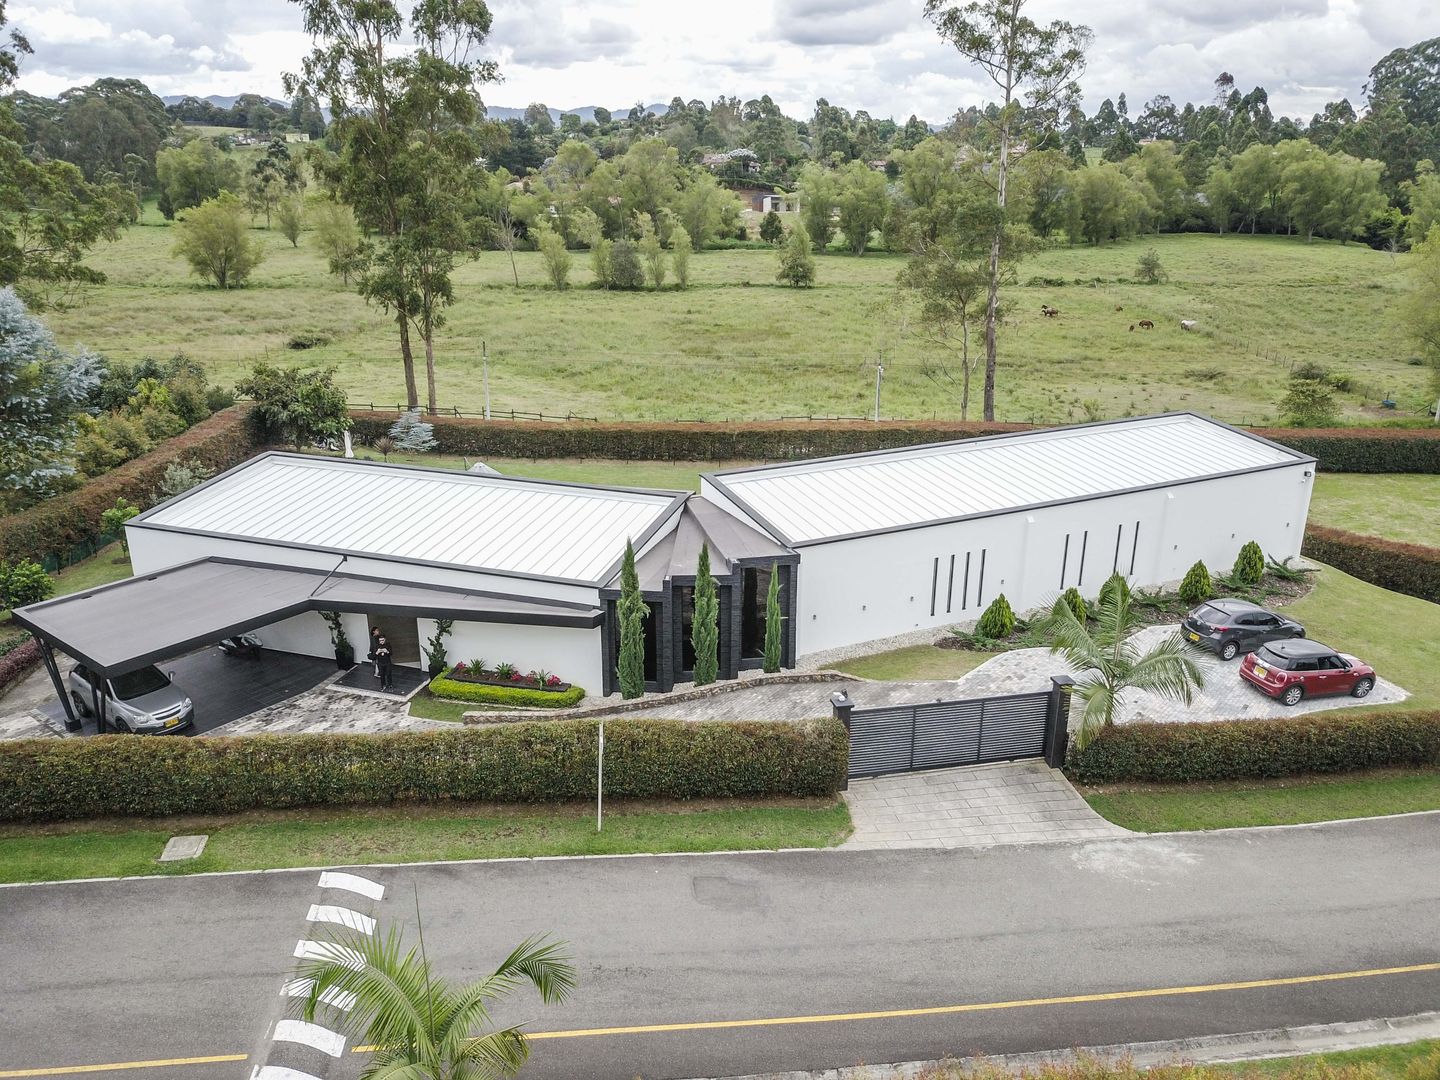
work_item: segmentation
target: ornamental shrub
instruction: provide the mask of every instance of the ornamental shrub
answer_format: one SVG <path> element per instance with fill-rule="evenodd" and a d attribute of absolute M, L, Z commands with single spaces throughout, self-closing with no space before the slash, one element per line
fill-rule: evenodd
<path fill-rule="evenodd" d="M 1202 561 L 1197 561 L 1187 572 L 1178 589 L 1178 596 L 1185 604 L 1196 605 L 1210 599 L 1213 595 L 1213 584 L 1208 570 Z"/>
<path fill-rule="evenodd" d="M 1083 625 L 1086 621 L 1089 613 L 1087 604 L 1077 588 L 1073 586 L 1065 590 L 1061 598 L 1073 612 L 1077 620 Z"/>
<path fill-rule="evenodd" d="M 620 289 L 638 289 L 644 286 L 645 276 L 641 261 L 634 244 L 624 238 L 614 242 L 610 250 L 609 265 L 610 285 Z"/>
<path fill-rule="evenodd" d="M 1086 784 L 1145 782 L 1170 783 L 1205 782 L 1347 772 L 1375 768 L 1440 766 L 1440 711 L 1381 713 L 1362 713 L 1344 710 L 1276 720 L 1241 720 L 1177 723 L 1139 723 L 1108 726 L 1082 750 L 1070 752 L 1064 771 L 1073 779 Z"/>
<path fill-rule="evenodd" d="M 0 608 L 19 608 L 45 600 L 53 594 L 55 582 L 39 564 L 28 559 L 22 559 L 13 566 L 0 561 Z"/>
<path fill-rule="evenodd" d="M 0 692 L 26 675 L 41 661 L 41 652 L 38 642 L 32 638 L 28 637 L 0 651 Z"/>
<path fill-rule="evenodd" d="M 135 815 L 222 814 L 261 808 L 465 801 L 532 803 L 594 799 L 598 720 L 533 721 L 381 735 L 266 735 L 196 739 L 144 739 L 131 736 L 20 740 L 0 743 L 0 775 L 4 780 L 0 820 L 37 821 Z M 670 720 L 610 718 L 606 720 L 605 792 L 612 797 L 677 799 L 830 795 L 844 787 L 848 765 L 848 739 L 843 725 L 829 717 L 809 722 L 717 721 L 701 724 Z"/>
<path fill-rule="evenodd" d="M 438 697 L 459 701 L 515 707 L 560 708 L 574 706 L 584 698 L 585 690 L 575 685 L 564 691 L 549 691 L 526 687 L 495 686 L 450 679 L 448 668 L 430 681 L 429 690 Z"/>
<path fill-rule="evenodd" d="M 1009 637 L 1015 629 L 1016 617 L 1005 595 L 1001 593 L 988 606 L 978 622 L 975 631 L 976 636 L 993 640 L 1001 640 Z"/>
<path fill-rule="evenodd" d="M 645 620 L 649 610 L 640 591 L 632 543 L 628 539 L 622 565 L 620 596 L 617 605 L 620 641 L 617 669 L 617 681 L 623 699 L 632 699 L 644 694 L 644 680 Z"/>
<path fill-rule="evenodd" d="M 714 683 L 718 676 L 718 642 L 719 638 L 718 601 L 715 581 L 712 575 L 708 544 L 703 544 L 698 560 L 693 595 L 692 643 L 695 655 L 693 673 L 694 685 L 701 686 Z"/>
<path fill-rule="evenodd" d="M 1263 552 L 1256 541 L 1248 541 L 1239 551 L 1231 572 L 1231 577 L 1237 582 L 1249 585 L 1259 584 L 1265 572 L 1265 560 Z"/>
<path fill-rule="evenodd" d="M 778 565 L 772 562 L 767 595 L 763 656 L 763 672 L 774 673 L 780 671 L 782 656 L 783 630 L 783 618 L 779 598 L 781 587 Z"/>

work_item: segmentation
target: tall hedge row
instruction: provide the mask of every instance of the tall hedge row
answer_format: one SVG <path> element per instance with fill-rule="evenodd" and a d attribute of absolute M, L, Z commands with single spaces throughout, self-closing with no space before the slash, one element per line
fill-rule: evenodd
<path fill-rule="evenodd" d="M 1440 604 L 1440 548 L 1408 544 L 1311 524 L 1307 528 L 1302 547 L 1303 554 L 1377 586 Z"/>
<path fill-rule="evenodd" d="M 94 539 L 100 531 L 100 515 L 122 497 L 146 510 L 160 501 L 159 487 L 169 464 L 196 460 L 218 472 L 250 458 L 257 450 L 245 423 L 246 407 L 234 406 L 217 413 L 146 454 L 92 480 L 81 487 L 17 513 L 0 518 L 0 560 L 16 561 L 26 557 L 40 562 L 48 555 L 62 556 L 71 549 Z"/>
<path fill-rule="evenodd" d="M 1326 429 L 1253 429 L 1254 433 L 1316 458 L 1320 471 L 1371 473 L 1440 473 L 1440 427 L 1430 428 L 1348 428 Z"/>
<path fill-rule="evenodd" d="M 537 459 L 571 457 L 629 460 L 791 460 L 1030 430 L 1027 424 L 944 421 L 843 421 L 717 423 L 584 423 L 485 421 L 479 419 L 435 417 L 434 426 L 438 452 L 481 458 L 493 456 Z M 1255 433 L 1317 458 L 1323 471 L 1440 473 L 1440 429 L 1256 429 Z M 393 414 L 353 412 L 355 437 L 367 442 L 387 433 L 397 417 Z"/>
<path fill-rule="evenodd" d="M 1136 782 L 1205 782 L 1349 772 L 1363 769 L 1408 766 L 1440 766 L 1440 712 L 1360 713 L 1344 710 L 1279 720 L 1245 720 L 1185 723 L 1139 723 L 1108 727 L 1082 751 L 1071 751 L 1064 770 L 1072 779 L 1089 784 Z"/>
<path fill-rule="evenodd" d="M 556 458 L 570 457 L 627 460 L 788 460 L 895 447 L 1030 429 L 1030 425 L 907 421 L 858 422 L 648 423 L 584 423 L 485 421 L 476 419 L 433 417 L 437 452 L 475 457 Z M 396 415 L 356 411 L 352 433 L 365 443 L 387 433 Z"/>
<path fill-rule="evenodd" d="M 124 736 L 0 743 L 0 820 L 47 821 L 126 815 L 217 814 L 264 808 L 466 800 L 526 803 L 594 798 L 596 780 L 597 720 L 523 722 L 493 727 L 382 735 L 283 735 L 183 739 Z M 832 794 L 845 785 L 849 743 L 843 726 L 831 719 L 800 724 L 634 720 L 606 722 L 605 793 L 611 797 L 668 798 L 806 796 Z"/>

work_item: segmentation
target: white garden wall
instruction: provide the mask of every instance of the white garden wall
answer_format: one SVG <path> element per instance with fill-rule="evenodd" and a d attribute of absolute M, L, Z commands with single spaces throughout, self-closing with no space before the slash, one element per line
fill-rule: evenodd
<path fill-rule="evenodd" d="M 448 663 L 483 660 L 488 668 L 503 662 L 511 663 L 522 672 L 543 669 L 585 689 L 588 694 L 599 695 L 603 690 L 601 628 L 560 627 L 536 625 L 463 622 L 456 621 L 446 641 Z M 434 620 L 420 619 L 419 626 L 422 644 L 434 633 Z"/>

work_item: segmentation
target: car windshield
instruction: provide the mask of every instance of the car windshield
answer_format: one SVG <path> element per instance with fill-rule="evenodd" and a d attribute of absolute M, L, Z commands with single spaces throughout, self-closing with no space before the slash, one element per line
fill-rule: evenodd
<path fill-rule="evenodd" d="M 1231 616 L 1222 610 L 1210 605 L 1202 605 L 1194 611 L 1193 616 L 1200 621 L 1210 626 L 1225 625 L 1231 620 Z"/>
<path fill-rule="evenodd" d="M 1293 668 L 1294 661 L 1272 650 L 1268 647 L 1262 647 L 1257 654 L 1257 659 L 1262 664 L 1276 669 L 1289 670 Z"/>
<path fill-rule="evenodd" d="M 115 677 L 110 681 L 116 697 L 120 700 L 130 700 L 168 687 L 170 683 L 167 677 L 154 666 L 150 666 Z"/>

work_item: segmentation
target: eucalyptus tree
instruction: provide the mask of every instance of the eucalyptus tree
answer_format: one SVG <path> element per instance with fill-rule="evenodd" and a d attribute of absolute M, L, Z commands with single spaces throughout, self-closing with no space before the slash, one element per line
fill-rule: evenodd
<path fill-rule="evenodd" d="M 991 233 L 985 325 L 984 419 L 994 420 L 997 349 L 996 332 L 1001 307 L 1000 290 L 1004 276 L 1007 188 L 1012 158 L 1019 157 L 1031 128 L 1057 129 L 1061 113 L 1080 98 L 1078 79 L 1085 67 L 1085 51 L 1092 37 L 1089 28 L 1058 19 L 1043 27 L 1023 13 L 1028 0 L 975 0 L 962 6 L 942 0 L 926 0 L 925 13 L 940 35 L 990 79 L 1001 96 L 992 120 L 998 154 L 994 171 L 996 202 L 1000 211 Z"/>
<path fill-rule="evenodd" d="M 415 0 L 407 16 L 393 0 L 297 0 L 314 46 L 298 73 L 285 75 L 287 93 L 312 95 L 328 104 L 333 120 L 331 135 L 340 152 L 316 159 L 320 178 L 341 201 L 353 207 L 360 225 L 378 235 L 357 253 L 355 281 L 361 295 L 395 317 L 409 406 L 419 405 L 411 331 L 419 333 L 425 353 L 428 406 L 436 410 L 434 337 L 454 296 L 450 275 L 458 257 L 473 245 L 464 213 L 467 192 L 478 180 L 483 112 L 478 87 L 499 78 L 495 63 L 478 55 L 490 32 L 491 14 L 483 0 Z"/>

